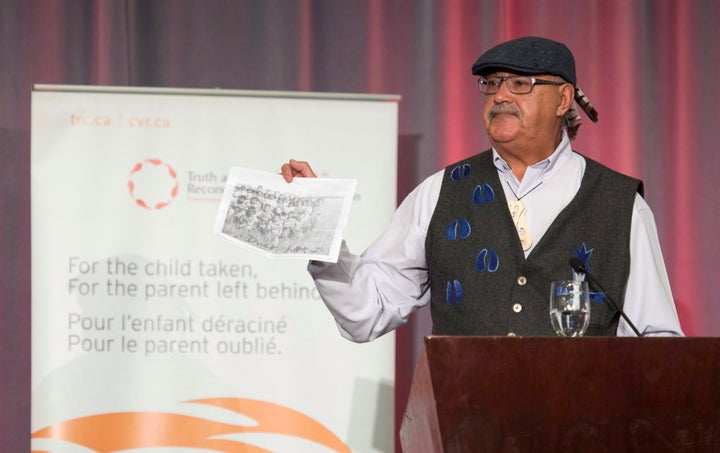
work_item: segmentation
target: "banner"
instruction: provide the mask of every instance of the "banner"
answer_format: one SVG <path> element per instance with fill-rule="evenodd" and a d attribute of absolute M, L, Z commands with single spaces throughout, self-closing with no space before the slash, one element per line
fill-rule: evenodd
<path fill-rule="evenodd" d="M 342 338 L 306 272 L 307 260 L 270 259 L 229 244 L 212 234 L 216 214 L 230 167 L 237 166 L 275 173 L 290 158 L 308 160 L 320 176 L 358 180 L 345 236 L 350 250 L 361 251 L 384 229 L 395 207 L 398 96 L 54 86 L 36 86 L 32 96 L 32 450 L 57 453 L 112 452 L 354 452 L 393 451 L 394 336 L 390 334 L 369 344 L 354 344 Z"/>

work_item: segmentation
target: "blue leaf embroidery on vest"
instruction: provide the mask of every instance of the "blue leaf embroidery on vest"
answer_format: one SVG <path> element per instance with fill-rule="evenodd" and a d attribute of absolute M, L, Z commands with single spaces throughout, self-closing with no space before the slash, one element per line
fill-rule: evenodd
<path fill-rule="evenodd" d="M 466 219 L 460 219 L 459 223 L 460 229 L 459 233 L 461 239 L 465 239 L 470 236 L 471 231 L 471 227 L 469 223 Z"/>
<path fill-rule="evenodd" d="M 495 200 L 495 196 L 494 191 L 491 186 L 486 183 L 481 184 L 483 185 L 477 185 L 474 189 L 472 195 L 473 202 L 478 205 L 489 203 Z"/>
<path fill-rule="evenodd" d="M 466 164 L 455 166 L 451 171 L 450 176 L 452 181 L 458 181 L 469 175 L 471 168 L 470 164 Z"/>
<path fill-rule="evenodd" d="M 448 240 L 454 240 L 458 238 L 465 239 L 470 235 L 471 231 L 471 227 L 469 223 L 466 219 L 452 220 L 446 230 L 446 236 Z"/>
<path fill-rule="evenodd" d="M 491 186 L 485 183 L 484 182 L 483 186 L 485 193 L 486 199 L 484 200 L 488 203 L 494 201 L 495 197 L 494 191 Z"/>
<path fill-rule="evenodd" d="M 455 295 L 455 299 L 456 303 L 458 303 L 462 302 L 463 296 L 463 289 L 459 281 L 455 280 L 454 279 Z"/>
<path fill-rule="evenodd" d="M 482 189 L 480 185 L 477 185 L 474 189 L 472 195 L 473 202 L 478 205 L 483 204 L 483 198 Z"/>
<path fill-rule="evenodd" d="M 486 270 L 486 263 L 487 249 L 482 249 L 478 254 L 476 258 L 475 265 L 476 269 L 478 272 L 482 272 Z"/>
<path fill-rule="evenodd" d="M 458 221 L 456 220 L 452 220 L 446 231 L 446 236 L 448 240 L 455 240 L 457 237 L 457 231 Z"/>
<path fill-rule="evenodd" d="M 487 268 L 489 272 L 494 272 L 498 270 L 499 266 L 499 257 L 497 253 L 494 249 L 490 249 L 489 251 L 488 262 Z"/>
<path fill-rule="evenodd" d="M 450 176 L 452 181 L 459 181 L 461 178 L 460 172 L 460 168 L 461 167 L 457 166 L 452 169 Z"/>
<path fill-rule="evenodd" d="M 482 249 L 476 257 L 475 264 L 476 270 L 479 272 L 483 272 L 487 270 L 489 272 L 494 272 L 498 270 L 499 266 L 499 257 L 497 253 L 494 249 Z"/>
<path fill-rule="evenodd" d="M 448 305 L 453 305 L 462 302 L 463 294 L 463 290 L 462 286 L 458 280 L 447 281 L 446 293 L 446 297 Z"/>

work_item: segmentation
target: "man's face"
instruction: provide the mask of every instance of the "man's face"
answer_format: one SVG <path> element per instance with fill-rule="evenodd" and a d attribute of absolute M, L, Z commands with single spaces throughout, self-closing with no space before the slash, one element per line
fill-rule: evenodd
<path fill-rule="evenodd" d="M 557 141 L 558 121 L 562 121 L 565 112 L 570 105 L 563 100 L 563 91 L 573 87 L 569 84 L 559 86 L 549 85 L 535 85 L 530 93 L 522 94 L 512 94 L 508 88 L 507 83 L 503 82 L 496 94 L 484 95 L 483 120 L 489 137 L 493 146 L 514 145 L 529 145 L 533 143 L 542 146 L 548 141 Z M 538 79 L 557 81 L 562 81 L 560 77 L 546 75 L 533 76 Z M 509 72 L 496 72 L 487 76 L 507 77 L 517 75 Z"/>

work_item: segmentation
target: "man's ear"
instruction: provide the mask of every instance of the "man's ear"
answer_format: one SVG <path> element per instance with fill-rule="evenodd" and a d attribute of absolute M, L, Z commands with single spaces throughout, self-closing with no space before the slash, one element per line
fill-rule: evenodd
<path fill-rule="evenodd" d="M 566 83 L 558 87 L 560 95 L 557 113 L 557 117 L 564 117 L 564 116 L 570 108 L 574 99 L 575 93 L 575 89 L 573 85 L 569 83 Z"/>

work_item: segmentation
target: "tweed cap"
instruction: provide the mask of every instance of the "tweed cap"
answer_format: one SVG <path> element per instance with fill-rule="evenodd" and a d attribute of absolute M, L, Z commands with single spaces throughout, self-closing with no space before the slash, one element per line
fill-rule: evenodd
<path fill-rule="evenodd" d="M 574 57 L 566 45 L 546 38 L 529 36 L 515 39 L 502 43 L 488 50 L 477 59 L 472 67 L 472 75 L 485 75 L 494 70 L 503 69 L 514 73 L 531 75 L 536 74 L 547 74 L 559 76 L 575 86 L 577 82 L 576 78 Z"/>

